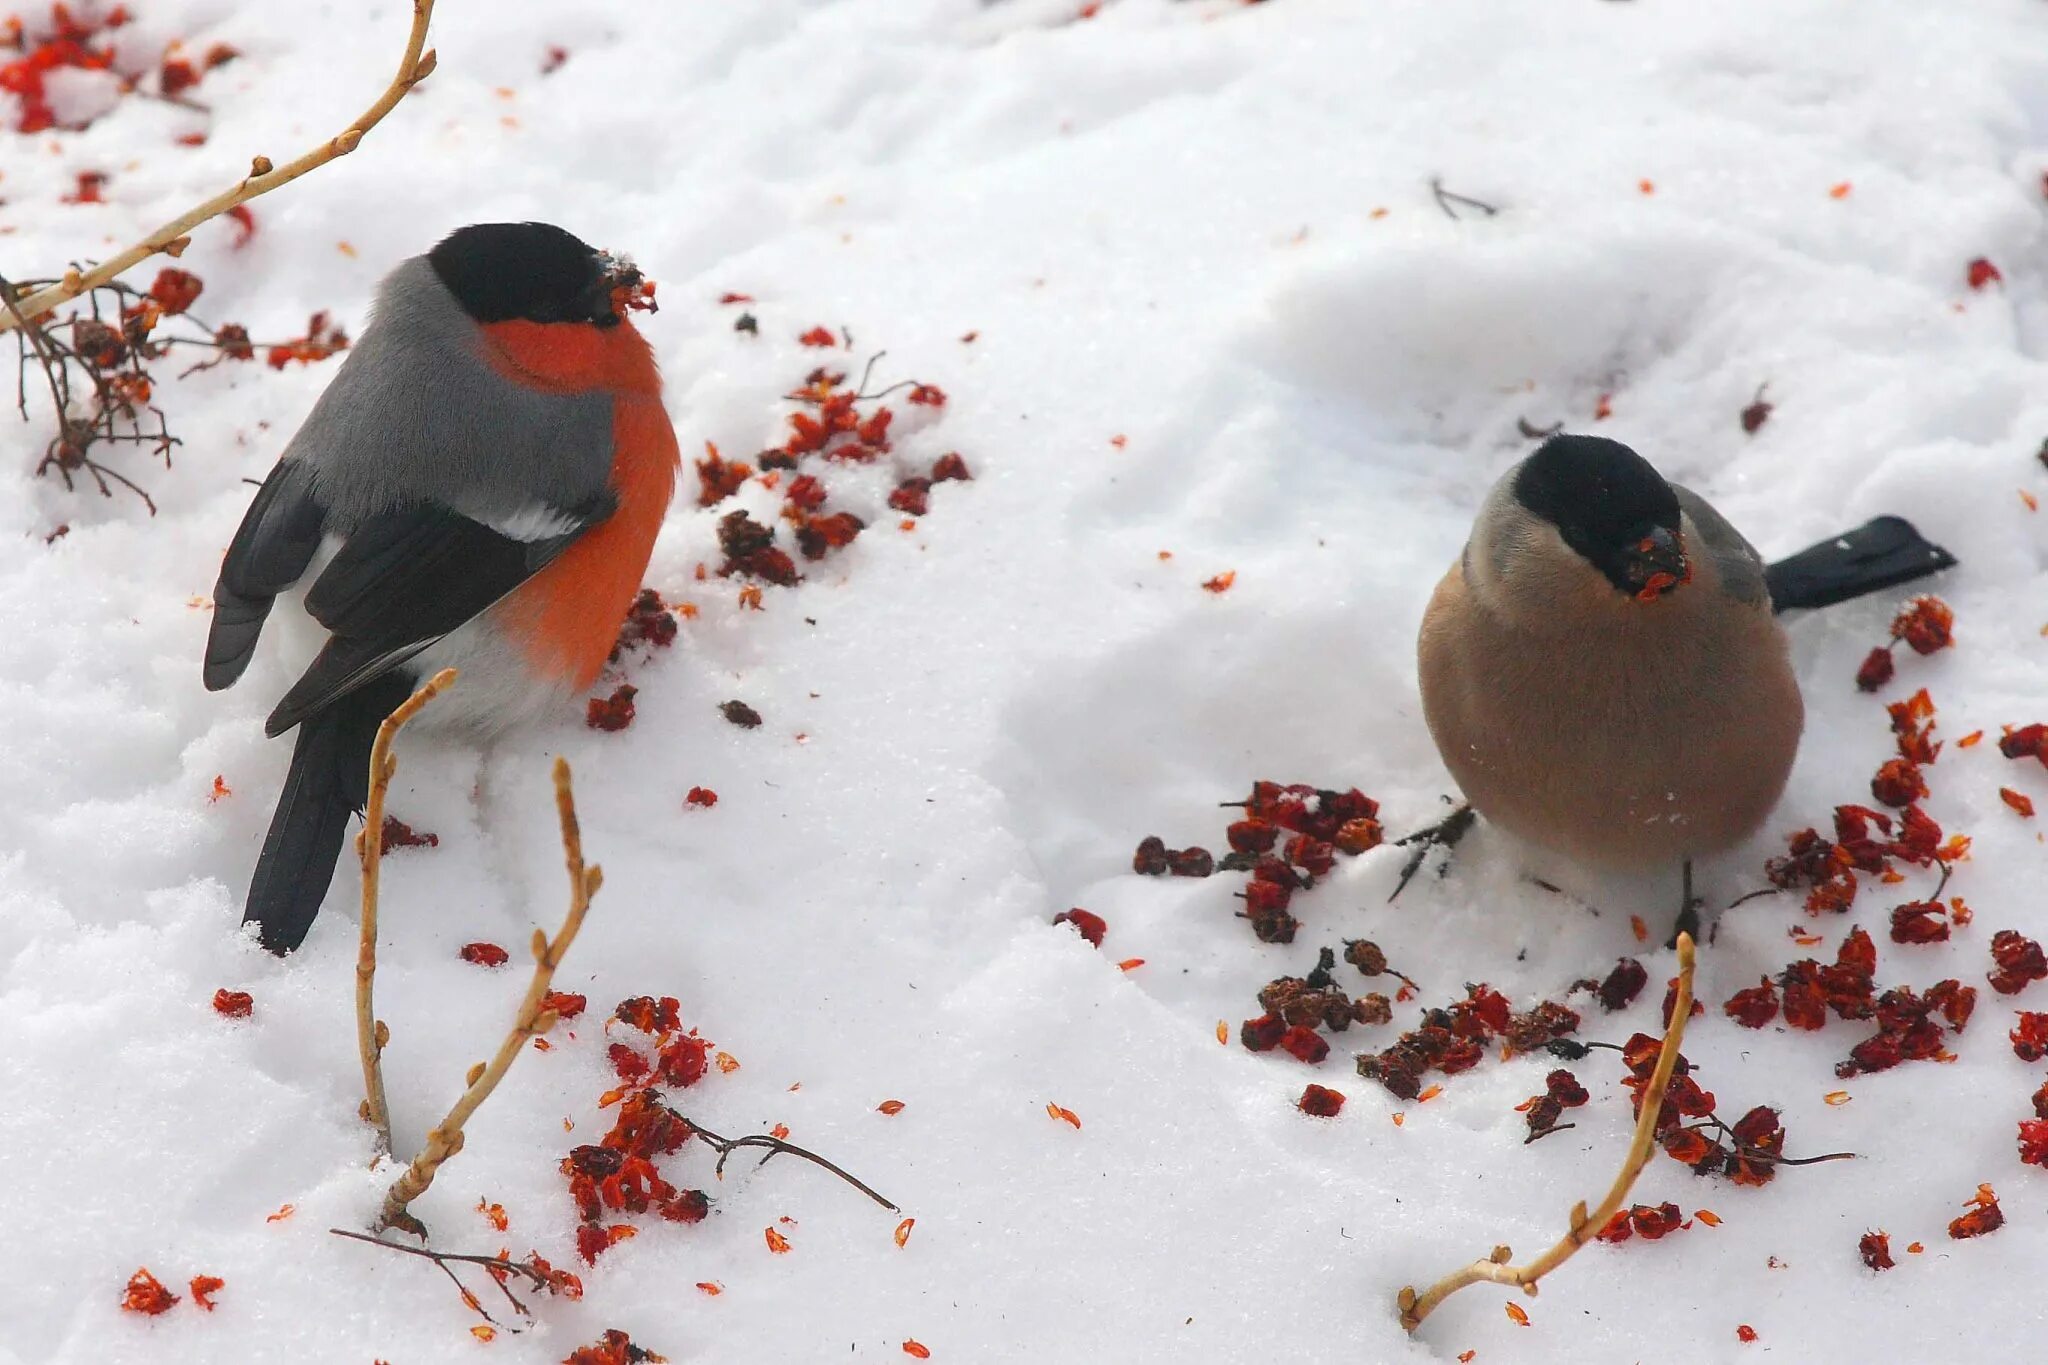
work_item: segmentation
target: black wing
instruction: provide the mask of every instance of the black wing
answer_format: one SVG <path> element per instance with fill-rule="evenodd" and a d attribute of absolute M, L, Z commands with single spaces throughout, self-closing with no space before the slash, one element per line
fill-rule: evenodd
<path fill-rule="evenodd" d="M 224 559 L 214 593 L 215 611 L 206 649 L 203 672 L 204 686 L 210 691 L 229 687 L 246 670 L 275 596 L 297 582 L 307 569 L 322 539 L 326 512 L 311 493 L 309 471 L 297 462 L 280 462 L 266 479 L 243 518 Z"/>
<path fill-rule="evenodd" d="M 327 645 L 266 720 L 266 734 L 278 735 L 410 659 L 494 604 L 553 560 L 589 528 L 610 516 L 616 502 L 609 494 L 596 505 L 559 514 L 564 530 L 545 539 L 519 540 L 436 503 L 376 514 L 357 527 L 307 592 L 307 612 L 331 633 Z"/>

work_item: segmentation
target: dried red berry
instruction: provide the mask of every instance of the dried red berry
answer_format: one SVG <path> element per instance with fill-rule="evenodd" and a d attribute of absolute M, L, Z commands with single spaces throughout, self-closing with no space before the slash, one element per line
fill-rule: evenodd
<path fill-rule="evenodd" d="M 1133 858 L 1133 871 L 1140 875 L 1158 876 L 1167 874 L 1170 869 L 1168 851 L 1162 839 L 1157 836 L 1146 836 L 1139 844 Z"/>
<path fill-rule="evenodd" d="M 543 995 L 540 1005 L 543 1012 L 552 1012 L 560 1019 L 572 1019 L 581 1015 L 587 1008 L 587 997 L 581 994 L 555 991 L 549 991 Z"/>
<path fill-rule="evenodd" d="M 1859 1241 L 1859 1255 L 1865 1265 L 1874 1271 L 1882 1271 L 1895 1267 L 1889 1249 L 1889 1237 L 1885 1232 L 1875 1231 L 1863 1234 Z"/>
<path fill-rule="evenodd" d="M 2048 962 L 2039 943 L 2012 930 L 2000 930 L 1994 936 L 1990 947 L 1996 968 L 1989 976 L 1990 984 L 2001 994 L 2016 994 L 2032 981 L 2048 977 Z"/>
<path fill-rule="evenodd" d="M 499 967 L 509 962 L 509 954 L 505 949 L 492 943 L 479 941 L 466 944 L 459 949 L 458 957 L 465 962 L 489 968 Z"/>
<path fill-rule="evenodd" d="M 182 314 L 199 298 L 204 288 L 203 282 L 195 275 L 181 269 L 167 268 L 160 271 L 149 290 L 150 297 L 166 315 Z"/>
<path fill-rule="evenodd" d="M 1950 925 L 1944 907 L 1938 902 L 1908 902 L 1892 909 L 1890 939 L 1898 944 L 1925 944 L 1946 941 L 1950 936 Z"/>
<path fill-rule="evenodd" d="M 1231 849 L 1236 852 L 1256 855 L 1268 852 L 1275 847 L 1279 833 L 1278 827 L 1266 820 L 1253 817 L 1233 822 L 1227 827 L 1226 836 Z"/>
<path fill-rule="evenodd" d="M 1546 1076 L 1546 1089 L 1548 1096 L 1564 1107 L 1577 1107 L 1588 1102 L 1589 1094 L 1571 1071 L 1560 1068 L 1552 1071 Z"/>
<path fill-rule="evenodd" d="M 1321 1063 L 1330 1051 L 1328 1042 L 1319 1034 L 1307 1027 L 1296 1026 L 1288 1028 L 1279 1040 L 1279 1046 L 1300 1061 L 1310 1064 Z"/>
<path fill-rule="evenodd" d="M 1969 287 L 1973 290 L 1980 290 L 1992 283 L 2002 282 L 2004 276 L 1988 258 L 1980 257 L 1971 260 L 1966 267 L 1966 279 Z"/>
<path fill-rule="evenodd" d="M 1983 1184 L 1969 1203 L 1967 1212 L 1951 1221 L 1948 1227 L 1948 1236 L 1958 1240 L 1982 1236 L 2003 1225 L 2003 1215 L 1990 1185 Z"/>
<path fill-rule="evenodd" d="M 1056 924 L 1070 924 L 1093 946 L 1100 947 L 1106 932 L 1106 922 L 1099 916 L 1085 909 L 1075 908 L 1056 915 L 1052 922 Z"/>
<path fill-rule="evenodd" d="M 966 463 L 958 452 L 950 452 L 938 458 L 932 467 L 929 480 L 934 484 L 947 481 L 971 481 L 972 476 Z"/>
<path fill-rule="evenodd" d="M 1638 996 L 1646 984 L 1648 978 L 1646 969 L 1635 959 L 1622 957 L 1594 993 L 1606 1010 L 1615 1011 L 1623 1010 Z"/>
<path fill-rule="evenodd" d="M 1182 850 L 1168 851 L 1168 870 L 1175 876 L 1202 878 L 1212 875 L 1215 869 L 1215 860 L 1207 850 L 1198 846 L 1192 846 Z"/>
<path fill-rule="evenodd" d="M 1302 1112 L 1318 1117 L 1334 1117 L 1340 1112 L 1346 1101 L 1346 1096 L 1342 1093 L 1310 1082 L 1296 1103 Z"/>
<path fill-rule="evenodd" d="M 722 703 L 718 708 L 721 714 L 729 723 L 744 729 L 758 728 L 763 723 L 762 718 L 756 710 L 742 701 L 735 699 Z"/>
<path fill-rule="evenodd" d="M 1779 1003 L 1776 991 L 1770 979 L 1762 978 L 1759 985 L 1736 992 L 1724 1005 L 1724 1012 L 1744 1027 L 1758 1029 L 1765 1027 L 1778 1016 Z"/>
<path fill-rule="evenodd" d="M 212 1004 L 213 1009 L 222 1016 L 230 1018 L 245 1018 L 251 1016 L 253 1009 L 253 998 L 249 992 L 231 991 L 223 988 L 216 991 Z"/>
<path fill-rule="evenodd" d="M 2048 1167 L 2048 1120 L 2036 1118 L 2020 1120 L 2018 1124 L 2018 1153 L 2022 1163 Z"/>
<path fill-rule="evenodd" d="M 1247 1020 L 1242 1023 L 1240 1031 L 1240 1041 L 1247 1050 L 1262 1052 L 1271 1050 L 1279 1044 L 1288 1027 L 1277 1014 L 1267 1014 L 1257 1019 Z"/>
<path fill-rule="evenodd" d="M 1882 804 L 1901 809 L 1928 796 L 1928 788 L 1917 764 L 1905 758 L 1894 758 L 1881 765 L 1871 784 L 1872 795 Z"/>
<path fill-rule="evenodd" d="M 586 724 L 589 728 L 609 732 L 618 732 L 630 726 L 637 715 L 634 701 L 638 689 L 629 684 L 620 684 L 608 697 L 588 699 L 586 709 Z"/>
<path fill-rule="evenodd" d="M 1999 742 L 2000 751 L 2006 758 L 2015 759 L 2030 756 L 2035 757 L 2048 767 L 2048 723 L 2031 723 L 2017 727 L 2007 727 Z"/>
<path fill-rule="evenodd" d="M 1867 692 L 1875 692 L 1891 680 L 1895 672 L 1895 662 L 1891 651 L 1883 647 L 1874 647 L 1859 666 L 1855 679 L 1858 689 Z"/>
<path fill-rule="evenodd" d="M 1891 627 L 1892 637 L 1902 640 L 1918 653 L 1928 655 L 1953 644 L 1953 611 L 1941 599 L 1931 596 L 1923 596 L 1914 599 L 1895 619 Z"/>
<path fill-rule="evenodd" d="M 144 1267 L 136 1271 L 128 1282 L 121 1303 L 123 1310 L 153 1316 L 165 1313 L 178 1302 L 180 1297 L 166 1288 Z"/>
<path fill-rule="evenodd" d="M 909 516 L 924 516 L 929 510 L 930 480 L 921 477 L 905 478 L 889 495 L 887 501 L 888 506 Z"/>
<path fill-rule="evenodd" d="M 2016 1011 L 2015 1027 L 2008 1033 L 2014 1053 L 2021 1060 L 2027 1062 L 2037 1061 L 2048 1055 L 2048 1013 L 2032 1011 Z"/>

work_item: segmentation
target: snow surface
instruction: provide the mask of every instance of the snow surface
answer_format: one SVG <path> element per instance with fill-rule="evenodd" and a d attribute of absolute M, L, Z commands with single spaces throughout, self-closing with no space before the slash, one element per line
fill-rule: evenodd
<path fill-rule="evenodd" d="M 162 512 L 29 478 L 50 417 L 0 425 L 15 494 L 0 500 L 0 915 L 0 1361 L 554 1361 L 613 1325 L 674 1360 L 897 1360 L 913 1338 L 940 1361 L 2016 1359 L 2041 1335 L 2048 1175 L 2018 1163 L 2012 1137 L 2042 1070 L 2013 1059 L 2008 1000 L 1986 993 L 1957 1060 L 1838 1083 L 1831 1068 L 1864 1029 L 1741 1031 L 1718 1002 L 1798 955 L 1787 930 L 1877 931 L 1880 982 L 1982 981 L 1994 928 L 2046 933 L 2041 837 L 1996 796 L 2008 784 L 2048 803 L 2048 776 L 1985 745 L 1942 755 L 1929 811 L 1977 841 L 1954 883 L 1978 918 L 1944 947 L 1894 948 L 1883 911 L 1930 885 L 1867 889 L 1850 917 L 1810 922 L 1790 896 L 1731 912 L 1699 975 L 1709 1008 L 1685 1046 L 1727 1112 L 1780 1105 L 1794 1151 L 1861 1154 L 1743 1190 L 1654 1161 L 1635 1197 L 1715 1210 L 1722 1225 L 1580 1254 L 1512 1324 L 1494 1287 L 1468 1289 L 1408 1340 L 1392 1299 L 1504 1241 L 1530 1255 L 1611 1178 L 1630 1120 L 1611 1053 L 1578 1065 L 1594 1097 L 1572 1131 L 1526 1147 L 1517 1112 L 1551 1063 L 1493 1060 L 1406 1105 L 1352 1074 L 1355 1029 L 1319 1068 L 1217 1042 L 1262 984 L 1346 935 L 1375 938 L 1436 1004 L 1483 979 L 1524 1005 L 1638 952 L 1654 986 L 1590 1037 L 1651 1029 L 1671 955 L 1639 949 L 1627 913 L 1668 917 L 1676 887 L 1568 881 L 1602 916 L 1522 882 L 1523 855 L 1485 829 L 1389 908 L 1400 852 L 1375 850 L 1302 899 L 1293 947 L 1259 946 L 1232 913 L 1239 878 L 1143 880 L 1128 870 L 1141 835 L 1221 849 L 1224 801 L 1260 777 L 1365 788 L 1397 832 L 1432 818 L 1447 784 L 1417 711 L 1411 643 L 1421 608 L 1491 479 L 1528 449 L 1514 423 L 1562 421 L 1630 441 L 1777 555 L 1880 511 L 1904 511 L 1965 561 L 1945 583 L 1960 641 L 1871 699 L 1849 681 L 1895 604 L 1872 600 L 1791 625 L 1810 716 L 1801 764 L 1766 836 L 1702 871 L 1717 904 L 1753 887 L 1783 834 L 1858 798 L 1890 744 L 1880 700 L 1931 687 L 1945 737 L 2043 718 L 2048 532 L 2017 490 L 2048 494 L 2048 300 L 2040 258 L 2048 148 L 2048 34 L 2033 0 L 1484 4 L 1469 0 L 1112 0 L 1078 23 L 1079 0 L 776 0 L 594 8 L 445 4 L 436 75 L 351 157 L 259 202 L 253 243 L 208 225 L 183 262 L 208 282 L 201 312 L 280 338 L 326 307 L 356 330 L 380 273 L 464 221 L 540 216 L 634 255 L 661 284 L 654 339 L 682 445 L 744 457 L 779 438 L 784 391 L 822 356 L 794 338 L 822 322 L 953 399 L 905 426 L 900 465 L 830 476 L 870 530 L 753 613 L 716 577 L 715 516 L 678 499 L 648 581 L 700 609 L 674 649 L 632 666 L 640 718 L 614 736 L 570 716 L 483 753 L 408 739 L 392 809 L 443 842 L 387 863 L 380 1003 L 400 1145 L 410 1149 L 501 1034 L 525 977 L 456 960 L 470 939 L 519 946 L 564 906 L 546 756 L 575 762 L 588 847 L 608 879 L 558 985 L 592 996 L 576 1041 L 524 1056 L 419 1209 L 445 1248 L 574 1254 L 560 1155 L 606 1128 L 601 1013 L 628 994 L 667 994 L 742 1067 L 682 1094 L 682 1109 L 726 1133 L 780 1124 L 901 1202 L 915 1231 L 808 1166 L 732 1167 L 704 1225 L 651 1225 L 586 1270 L 587 1297 L 482 1346 L 452 1288 L 427 1265 L 328 1237 L 376 1208 L 350 1018 L 356 874 L 345 866 L 306 950 L 280 963 L 237 934 L 238 907 L 288 754 L 260 726 L 287 673 L 268 653 L 231 693 L 199 688 L 206 593 L 249 493 L 334 369 L 223 369 L 163 387 L 182 446 L 170 472 L 125 454 Z M 209 117 L 130 97 L 81 134 L 7 136 L 0 261 L 16 276 L 110 250 L 241 173 L 339 128 L 389 75 L 406 9 L 143 0 L 123 45 L 230 41 L 247 55 L 199 89 Z M 216 1313 L 124 1314 L 120 1290 L 134 1268 L 225 1279 Z M 881 503 L 895 476 L 957 448 L 975 470 L 907 534 Z M 1997 1185 L 2008 1226 L 1971 1243 L 1943 1233 L 1980 1180 Z M 1430 177 L 1504 211 L 1452 222 L 1430 198 Z M 112 170 L 104 206 L 60 204 L 78 169 Z M 1310 1078 L 1351 1096 L 1335 1121 L 1293 1107 Z M 1071 905 L 1108 919 L 1102 951 L 1049 920 Z M 1873 1276 L 1855 1244 L 1885 1227 L 1900 1265 Z M 759 338 L 736 335 L 725 290 L 756 294 Z M 1735 420 L 1765 380 L 1776 412 L 1753 438 Z M 253 1019 L 216 1016 L 216 987 L 251 991 Z M 701 1151 L 669 1162 L 678 1184 L 710 1183 Z M 715 709 L 736 696 L 767 718 L 742 732 Z M 1981 256 L 2005 281 L 1972 293 L 1964 266 Z M 510 1211 L 502 1238 L 472 1210 L 483 1198 Z"/>

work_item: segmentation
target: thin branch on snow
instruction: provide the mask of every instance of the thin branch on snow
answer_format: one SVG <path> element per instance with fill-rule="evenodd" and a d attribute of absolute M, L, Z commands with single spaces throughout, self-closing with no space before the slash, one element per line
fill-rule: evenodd
<path fill-rule="evenodd" d="M 1521 1266 L 1510 1265 L 1511 1248 L 1497 1245 L 1490 1256 L 1452 1273 L 1420 1295 L 1409 1285 L 1396 1296 L 1402 1327 L 1412 1334 L 1448 1296 L 1473 1283 L 1486 1282 L 1518 1287 L 1531 1296 L 1537 1295 L 1539 1281 L 1593 1239 L 1623 1204 L 1655 1146 L 1655 1133 L 1678 1058 L 1680 1045 L 1692 1006 L 1696 947 L 1690 935 L 1679 934 L 1676 943 L 1680 971 L 1669 1023 L 1641 1106 L 1632 1140 L 1615 1180 L 1598 1208 L 1589 1214 L 1583 1200 L 1573 1207 L 1566 1236 L 1531 1262 Z"/>
<path fill-rule="evenodd" d="M 249 175 L 226 190 L 156 229 L 137 243 L 89 271 L 67 270 L 59 281 L 23 299 L 0 318 L 0 332 L 11 330 L 118 276 L 135 265 L 159 253 L 177 257 L 186 249 L 193 228 L 354 150 L 365 134 L 386 116 L 405 94 L 434 71 L 436 52 L 423 49 L 435 0 L 413 0 L 413 17 L 407 45 L 396 75 L 377 101 L 338 135 L 283 167 L 274 167 L 266 156 L 253 157 Z"/>
<path fill-rule="evenodd" d="M 506 1279 L 515 1274 L 524 1277 L 535 1290 L 549 1288 L 548 1277 L 532 1265 L 503 1257 L 475 1254 L 440 1252 L 427 1248 L 416 1248 L 370 1235 L 338 1228 L 329 1228 L 331 1234 L 412 1256 L 430 1260 L 457 1286 L 465 1303 L 493 1326 L 501 1326 L 453 1271 L 450 1263 L 479 1265 L 489 1271 L 493 1281 L 518 1315 L 530 1317 L 532 1312 L 511 1291 Z"/>
<path fill-rule="evenodd" d="M 429 1188 L 440 1166 L 462 1149 L 465 1139 L 463 1125 L 492 1093 L 530 1039 L 548 1031 L 556 1021 L 555 1011 L 542 1009 L 556 970 L 580 929 L 592 897 L 602 885 L 601 868 L 585 865 L 574 801 L 570 765 L 558 755 L 553 775 L 566 867 L 570 883 L 570 904 L 562 927 L 551 941 L 544 930 L 536 929 L 530 947 L 536 963 L 533 975 L 512 1027 L 491 1062 L 477 1064 L 468 1075 L 467 1088 L 440 1124 L 428 1132 L 425 1146 L 387 1192 L 375 1228 L 397 1227 L 424 1237 L 425 1227 L 406 1208 Z"/>
<path fill-rule="evenodd" d="M 1446 189 L 1440 177 L 1432 177 L 1430 187 L 1437 204 L 1447 216 L 1456 221 L 1462 220 L 1455 210 L 1455 205 L 1478 210 L 1490 218 L 1501 212 L 1498 206 Z"/>
<path fill-rule="evenodd" d="M 390 1118 L 381 1068 L 381 1053 L 389 1038 L 388 1028 L 374 1017 L 373 991 L 378 939 L 378 904 L 385 803 L 389 782 L 398 765 L 390 752 L 399 730 L 457 679 L 457 669 L 442 669 L 387 717 L 379 726 L 369 759 L 369 786 L 364 826 L 355 840 L 362 869 L 359 953 L 356 969 L 356 1012 L 358 1044 L 367 1095 L 360 1114 L 377 1131 L 373 1162 L 392 1151 Z"/>
<path fill-rule="evenodd" d="M 886 1209 L 896 1213 L 901 1211 L 899 1206 L 831 1161 L 815 1153 L 770 1134 L 754 1134 L 734 1139 L 723 1137 L 710 1131 L 686 1116 L 680 1116 L 696 1136 L 720 1154 L 713 1173 L 721 1179 L 727 1161 L 736 1150 L 743 1148 L 766 1148 L 767 1153 L 757 1165 L 764 1165 L 776 1155 L 786 1153 L 813 1163 L 851 1185 Z"/>

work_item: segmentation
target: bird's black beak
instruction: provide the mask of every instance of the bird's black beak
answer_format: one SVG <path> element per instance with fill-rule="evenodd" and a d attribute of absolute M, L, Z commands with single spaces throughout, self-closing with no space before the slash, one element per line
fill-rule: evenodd
<path fill-rule="evenodd" d="M 1659 525 L 1653 526 L 1623 551 L 1621 557 L 1622 577 L 1639 601 L 1655 601 L 1691 578 L 1691 566 L 1680 534 L 1673 529 Z"/>

